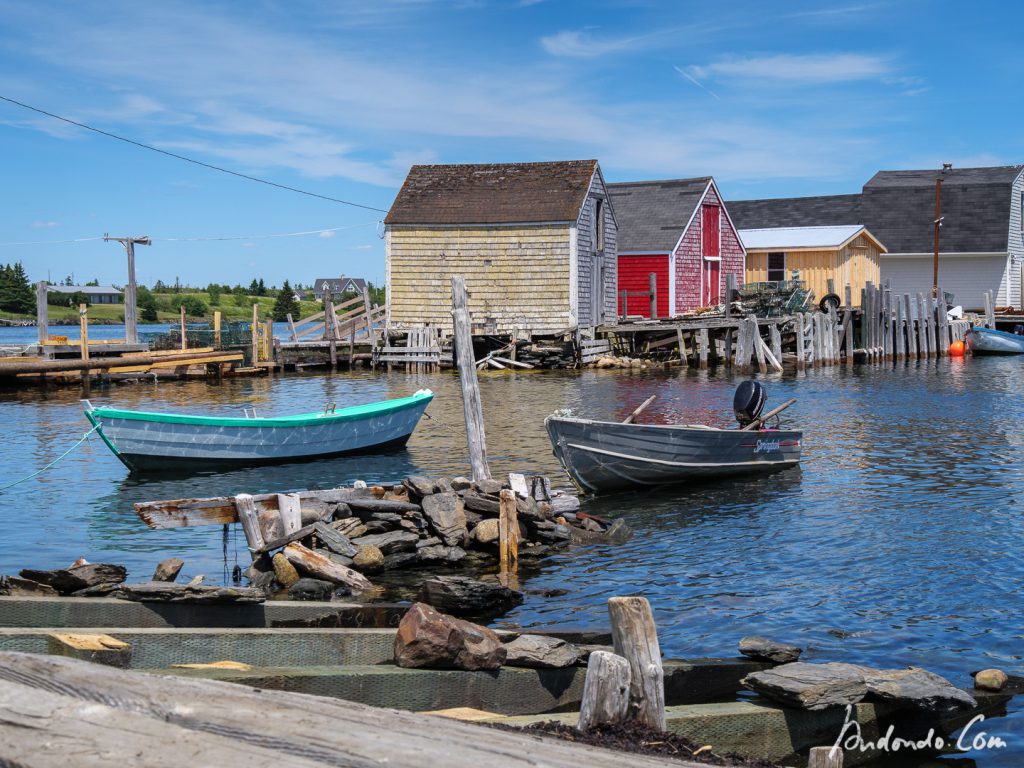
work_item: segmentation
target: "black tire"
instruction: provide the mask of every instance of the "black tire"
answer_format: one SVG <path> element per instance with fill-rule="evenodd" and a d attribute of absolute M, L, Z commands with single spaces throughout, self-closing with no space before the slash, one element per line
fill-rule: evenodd
<path fill-rule="evenodd" d="M 841 298 L 836 293 L 828 293 L 818 302 L 819 309 L 823 312 L 828 312 L 830 306 L 838 310 L 842 304 Z"/>

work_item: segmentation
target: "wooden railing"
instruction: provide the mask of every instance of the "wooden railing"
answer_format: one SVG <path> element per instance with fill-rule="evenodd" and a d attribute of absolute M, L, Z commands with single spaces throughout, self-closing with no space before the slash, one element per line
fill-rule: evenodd
<path fill-rule="evenodd" d="M 364 290 L 362 295 L 335 305 L 329 295 L 325 297 L 323 310 L 305 318 L 295 321 L 288 315 L 291 342 L 320 340 L 331 341 L 367 342 L 374 343 L 383 327 L 386 309 L 371 304 L 368 291 Z"/>

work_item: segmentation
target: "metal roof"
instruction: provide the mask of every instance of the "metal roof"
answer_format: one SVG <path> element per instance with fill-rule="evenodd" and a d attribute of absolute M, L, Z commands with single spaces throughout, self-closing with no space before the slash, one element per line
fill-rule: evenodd
<path fill-rule="evenodd" d="M 836 226 L 788 227 L 753 229 L 741 229 L 738 233 L 746 249 L 753 250 L 776 249 L 782 251 L 789 249 L 808 249 L 812 248 L 831 249 L 837 248 L 866 230 L 862 225 L 842 225 Z"/>

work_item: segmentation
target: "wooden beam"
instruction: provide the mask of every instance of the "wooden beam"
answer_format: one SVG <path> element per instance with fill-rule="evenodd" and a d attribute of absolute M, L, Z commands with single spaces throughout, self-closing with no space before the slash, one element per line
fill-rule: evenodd
<path fill-rule="evenodd" d="M 480 393 L 472 347 L 471 318 L 468 309 L 468 293 L 463 276 L 456 275 L 451 277 L 452 293 L 452 313 L 455 336 L 455 346 L 463 401 L 470 461 L 474 480 L 490 479 Z"/>

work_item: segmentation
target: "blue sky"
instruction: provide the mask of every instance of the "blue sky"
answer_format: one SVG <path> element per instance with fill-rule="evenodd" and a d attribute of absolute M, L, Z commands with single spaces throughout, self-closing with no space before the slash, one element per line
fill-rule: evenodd
<path fill-rule="evenodd" d="M 412 162 L 503 162 L 597 157 L 609 181 L 715 175 L 726 199 L 854 192 L 878 169 L 1007 164 L 1023 162 L 1024 4 L 987 2 L 596 2 L 592 3 L 387 0 L 363 3 L 284 2 L 63 2 L 0 0 L 0 95 L 175 153 L 304 190 L 386 210 Z M 3 179 L 0 190 L 0 262 L 22 261 L 32 278 L 125 281 L 121 246 L 101 241 L 8 245 L 115 235 L 151 235 L 155 245 L 137 250 L 139 281 L 246 282 L 256 275 L 276 284 L 347 273 L 383 282 L 384 250 L 377 223 L 383 214 L 267 187 L 158 155 L 0 102 Z"/>

